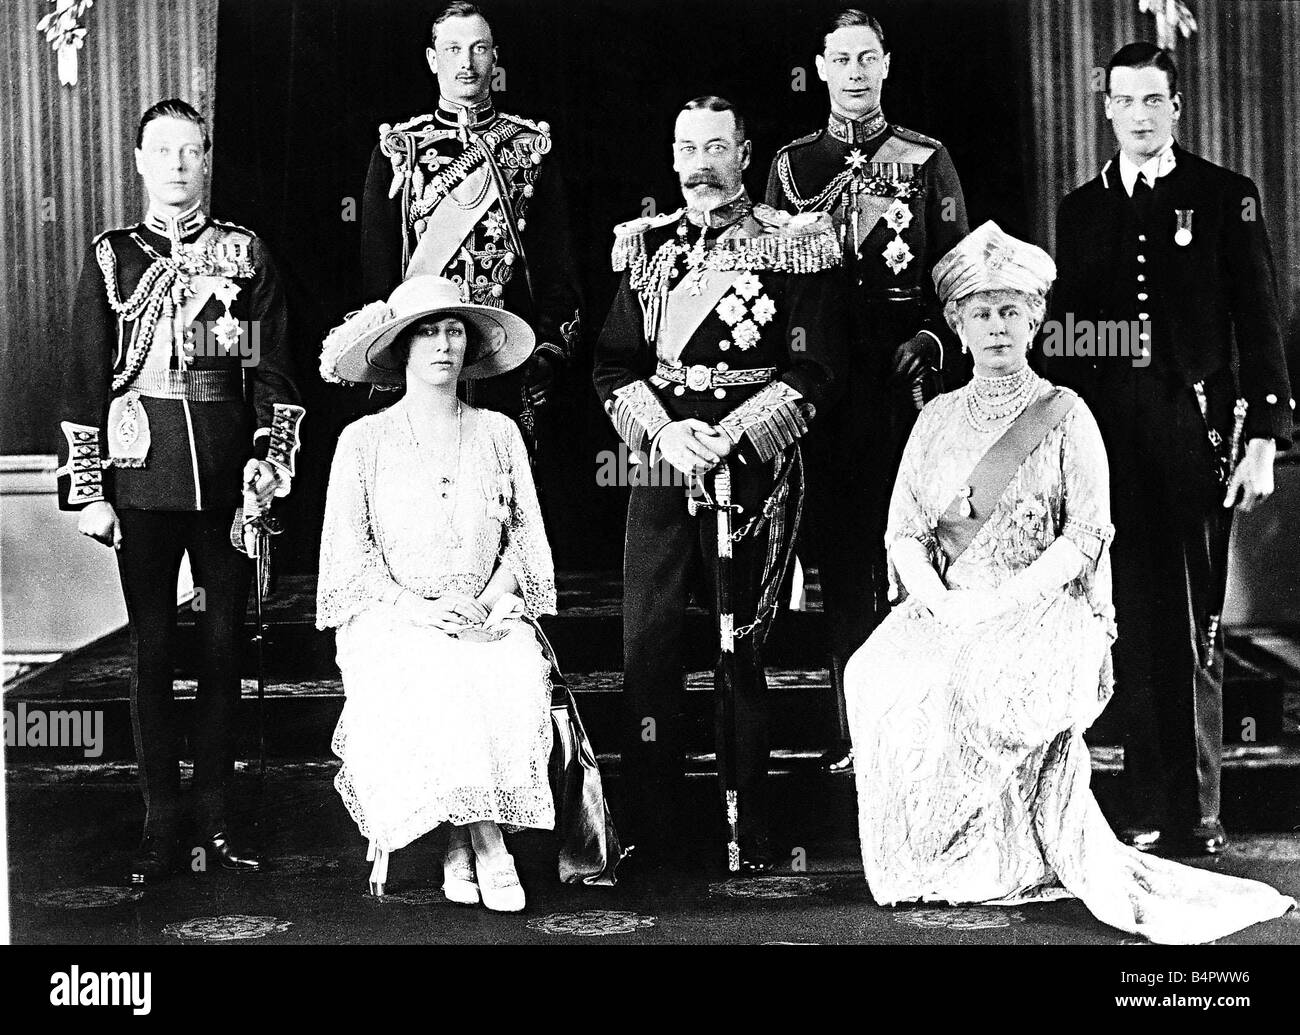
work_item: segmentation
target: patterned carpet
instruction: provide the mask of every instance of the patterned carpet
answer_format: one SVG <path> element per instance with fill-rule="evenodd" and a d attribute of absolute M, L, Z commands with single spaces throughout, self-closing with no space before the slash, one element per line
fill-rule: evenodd
<path fill-rule="evenodd" d="M 253 772 L 242 766 L 236 780 L 240 828 L 264 849 L 268 864 L 264 873 L 187 872 L 156 888 L 130 888 L 121 881 L 142 814 L 129 767 L 91 767 L 63 774 L 27 772 L 9 787 L 11 920 L 14 943 L 178 945 L 201 940 L 293 944 L 933 944 L 1139 944 L 1140 940 L 1100 925 L 1077 900 L 1005 908 L 921 906 L 881 909 L 872 902 L 851 840 L 826 834 L 852 818 L 851 791 L 810 808 L 804 788 L 786 787 L 782 822 L 792 839 L 790 867 L 759 879 L 731 879 L 720 866 L 718 845 L 696 841 L 669 871 L 647 876 L 630 856 L 616 888 L 562 886 L 555 875 L 551 835 L 527 831 L 511 839 L 530 902 L 524 914 L 505 915 L 449 904 L 439 890 L 443 834 L 437 831 L 391 857 L 389 894 L 380 901 L 368 896 L 363 844 L 330 785 L 333 766 L 318 762 L 272 768 L 260 808 Z M 1239 836 L 1224 856 L 1194 864 L 1270 882 L 1292 895 L 1300 895 L 1300 832 L 1262 831 Z M 1224 939 L 1233 944 L 1300 944 L 1300 919 L 1294 914 Z M 710 781 L 696 781 L 694 829 L 705 829 L 712 800 Z"/>

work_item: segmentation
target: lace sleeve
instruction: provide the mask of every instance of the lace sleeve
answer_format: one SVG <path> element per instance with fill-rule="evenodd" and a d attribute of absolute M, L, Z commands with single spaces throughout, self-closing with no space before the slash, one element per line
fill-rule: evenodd
<path fill-rule="evenodd" d="M 923 411 L 913 428 L 906 444 L 890 500 L 884 546 L 888 552 L 900 539 L 912 539 L 921 543 L 925 548 L 931 564 L 942 578 L 944 571 L 940 547 L 933 522 L 927 518 L 919 496 L 919 488 L 924 482 L 922 467 L 924 455 L 934 421 L 934 413 Z M 906 599 L 907 593 L 891 558 L 888 564 L 889 598 L 891 603 L 899 603 Z"/>
<path fill-rule="evenodd" d="M 1062 469 L 1065 491 L 1065 502 L 1061 534 L 1071 540 L 1089 560 L 1094 567 L 1115 533 L 1110 520 L 1109 473 L 1106 452 L 1095 419 L 1082 400 L 1077 400 L 1068 421 L 1062 443 Z"/>
<path fill-rule="evenodd" d="M 505 542 L 501 564 L 516 577 L 527 613 L 534 618 L 543 614 L 556 614 L 556 592 L 552 556 L 545 532 L 526 449 L 517 427 L 507 418 L 502 421 L 501 435 L 505 438 L 505 455 L 512 492 L 504 530 Z"/>
<path fill-rule="evenodd" d="M 392 578 L 376 540 L 370 507 L 370 493 L 374 464 L 374 441 L 357 422 L 347 427 L 340 437 L 330 472 L 320 550 L 316 624 L 318 629 L 337 627 L 369 608 L 393 603 L 403 590 Z"/>
<path fill-rule="evenodd" d="M 1109 550 L 1115 531 L 1110 519 L 1109 470 L 1105 448 L 1095 419 L 1082 400 L 1078 400 L 1068 420 L 1062 446 L 1062 472 L 1065 491 L 1064 511 L 1061 535 L 1071 540 L 1089 560 L 1077 581 L 1112 643 L 1117 634 L 1112 596 L 1112 579 Z M 1114 676 L 1108 653 L 1101 676 L 1101 695 L 1103 699 L 1109 695 Z"/>

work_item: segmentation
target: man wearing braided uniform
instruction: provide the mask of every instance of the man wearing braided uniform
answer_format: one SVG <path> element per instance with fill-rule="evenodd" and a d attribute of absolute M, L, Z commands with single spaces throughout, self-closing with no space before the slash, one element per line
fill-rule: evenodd
<path fill-rule="evenodd" d="M 134 654 L 130 688 L 135 747 L 146 808 L 145 837 L 131 867 L 131 881 L 144 884 L 166 876 L 177 863 L 180 803 L 178 746 L 182 733 L 172 691 L 177 581 L 181 557 L 188 553 L 194 575 L 199 648 L 193 741 L 196 832 L 208 862 L 232 869 L 256 869 L 259 861 L 230 842 L 225 790 L 234 764 L 234 721 L 240 695 L 240 639 L 250 586 L 251 562 L 231 541 L 244 539 L 237 511 L 245 501 L 263 508 L 290 489 L 303 411 L 292 379 L 284 300 L 274 264 L 259 238 L 243 228 L 207 218 L 200 206 L 207 175 L 208 132 L 202 116 L 182 100 L 167 100 L 144 112 L 135 157 L 151 203 L 144 222 L 97 236 L 82 273 L 65 355 L 59 507 L 80 512 L 79 531 L 116 549 Z"/>
<path fill-rule="evenodd" d="M 901 452 L 920 406 L 940 390 L 955 388 L 969 376 L 969 366 L 944 320 L 929 272 L 968 231 L 963 191 L 949 155 L 939 141 L 888 123 L 880 111 L 880 96 L 890 59 L 878 21 L 859 11 L 847 10 L 835 18 L 822 38 L 823 53 L 816 56 L 818 74 L 828 84 L 831 106 L 828 127 L 783 147 L 772 164 L 767 184 L 766 203 L 790 211 L 831 213 L 842 245 L 850 305 L 851 343 L 844 396 L 810 434 L 805 451 L 808 467 L 808 516 L 800 552 L 818 566 L 828 627 L 831 678 L 838 722 L 838 740 L 824 758 L 833 770 L 845 766 L 849 745 L 842 681 L 844 665 L 886 613 L 887 582 L 883 542 L 886 513 Z"/>
<path fill-rule="evenodd" d="M 550 388 L 578 342 L 580 299 L 572 257 L 564 194 L 548 124 L 495 112 L 490 96 L 497 54 L 490 25 L 476 4 L 457 2 L 446 8 L 433 23 L 433 45 L 425 51 L 441 91 L 436 111 L 393 126 L 383 125 L 368 170 L 362 210 L 363 291 L 367 302 L 387 298 L 402 279 L 419 274 L 441 275 L 459 284 L 464 302 L 503 308 L 524 318 L 534 329 L 538 342 L 532 359 L 514 372 L 466 384 L 467 402 L 503 412 L 517 421 L 531 452 L 536 446 L 535 411 L 547 403 Z"/>
<path fill-rule="evenodd" d="M 786 565 L 802 487 L 797 443 L 812 417 L 833 399 L 845 334 L 838 248 L 826 215 L 793 216 L 750 203 L 742 178 L 752 150 L 739 115 L 720 97 L 692 100 L 677 119 L 673 155 L 688 207 L 670 215 L 625 223 L 615 230 L 614 268 L 624 276 L 596 348 L 594 384 L 614 427 L 636 456 L 648 456 L 656 476 L 634 480 L 628 510 L 624 575 L 623 773 L 640 854 L 661 858 L 676 827 L 684 750 L 682 633 L 689 589 L 701 578 L 714 587 L 718 562 L 716 512 L 688 509 L 687 493 L 714 494 L 716 467 L 724 459 L 730 468 L 735 503 L 732 598 L 735 624 L 735 734 L 742 870 L 756 873 L 771 864 L 765 784 L 769 757 L 765 681 L 760 652 Z M 719 759 L 723 761 L 722 686 L 716 681 Z"/>

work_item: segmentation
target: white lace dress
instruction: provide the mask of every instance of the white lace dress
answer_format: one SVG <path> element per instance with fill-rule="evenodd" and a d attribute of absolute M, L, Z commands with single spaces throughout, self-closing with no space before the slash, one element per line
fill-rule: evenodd
<path fill-rule="evenodd" d="M 1094 419 L 1082 400 L 1024 461 L 985 524 L 958 560 L 947 567 L 935 531 L 937 522 L 997 434 L 975 432 L 963 417 L 960 391 L 940 396 L 925 408 L 909 438 L 891 502 L 887 544 L 906 536 L 924 543 L 949 588 L 993 589 L 1037 558 L 1057 536 L 1068 536 L 1090 560 L 1083 574 L 1062 590 L 974 627 L 955 630 L 938 622 L 914 597 L 902 600 L 851 660 L 844 680 L 855 758 L 862 858 L 872 894 L 881 906 L 913 900 L 1003 904 L 1077 896 L 1101 921 L 1159 942 L 1205 942 L 1286 912 L 1294 903 L 1270 887 L 1144 855 L 1117 841 L 1090 792 L 1090 756 L 1082 734 L 1111 696 L 1110 643 L 1114 637 L 1108 546 L 1111 536 L 1107 459 Z"/>
<path fill-rule="evenodd" d="M 343 763 L 334 783 L 362 834 L 388 851 L 399 849 L 445 821 L 459 825 L 488 819 L 510 827 L 552 828 L 555 816 L 546 773 L 551 744 L 549 668 L 531 627 L 513 619 L 504 639 L 471 643 L 404 620 L 393 605 L 403 589 L 430 600 L 450 590 L 477 596 L 500 564 L 515 574 L 528 615 L 555 614 L 554 571 L 524 445 L 512 420 L 496 412 L 466 409 L 457 489 L 444 501 L 400 405 L 352 423 L 341 435 L 331 469 L 321 547 L 316 626 L 337 628 L 337 656 L 347 699 L 331 745 Z"/>

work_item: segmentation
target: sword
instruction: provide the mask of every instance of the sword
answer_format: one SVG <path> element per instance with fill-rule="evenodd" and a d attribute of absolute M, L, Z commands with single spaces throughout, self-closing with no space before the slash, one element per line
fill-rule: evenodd
<path fill-rule="evenodd" d="M 723 754 L 722 777 L 728 834 L 727 854 L 729 871 L 734 873 L 740 870 L 738 778 L 736 754 L 735 701 L 736 668 L 734 611 L 731 597 L 732 583 L 732 513 L 740 509 L 732 501 L 730 468 L 724 459 L 715 470 L 713 499 L 701 501 L 688 491 L 688 510 L 693 516 L 701 509 L 715 509 L 717 517 L 717 565 L 715 583 L 715 597 L 718 620 L 720 652 L 715 677 L 722 712 Z"/>
<path fill-rule="evenodd" d="M 271 537 L 283 531 L 270 513 L 269 506 L 263 511 L 249 483 L 243 487 L 243 505 L 237 513 L 231 532 L 232 545 L 255 561 L 254 590 L 256 631 L 252 640 L 256 653 L 256 675 L 258 706 L 258 774 L 259 794 L 264 790 L 266 750 L 265 695 L 265 635 L 264 602 L 270 591 L 271 573 Z"/>

